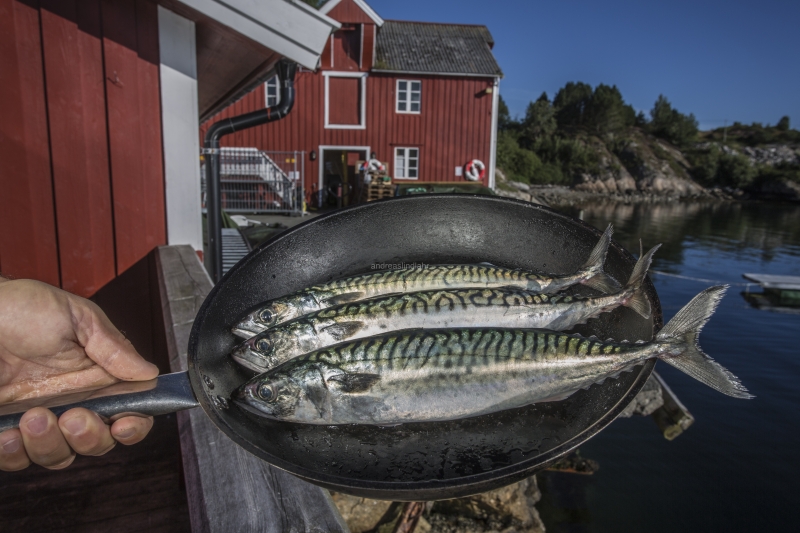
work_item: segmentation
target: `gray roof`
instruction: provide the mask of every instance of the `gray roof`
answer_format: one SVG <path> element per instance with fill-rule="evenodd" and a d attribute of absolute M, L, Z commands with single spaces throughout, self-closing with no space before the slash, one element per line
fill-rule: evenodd
<path fill-rule="evenodd" d="M 456 75 L 502 76 L 502 72 L 491 51 L 494 42 L 487 26 L 426 23 L 387 20 L 377 33 L 375 70 L 398 71 L 420 73 L 432 73 Z"/>

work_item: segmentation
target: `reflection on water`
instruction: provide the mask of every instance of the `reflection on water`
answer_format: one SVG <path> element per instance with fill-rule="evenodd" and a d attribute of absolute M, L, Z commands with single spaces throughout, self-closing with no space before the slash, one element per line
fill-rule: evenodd
<path fill-rule="evenodd" d="M 736 253 L 755 254 L 765 261 L 770 261 L 777 249 L 791 256 L 800 257 L 800 207 L 764 204 L 745 204 L 725 202 L 706 202 L 687 203 L 675 202 L 655 204 L 642 203 L 626 204 L 618 202 L 603 201 L 568 210 L 569 214 L 595 225 L 604 221 L 612 223 L 615 228 L 615 239 L 633 251 L 638 249 L 637 239 L 642 238 L 646 249 L 656 243 L 664 243 L 658 253 L 662 266 L 668 271 L 676 272 L 682 262 L 687 247 L 700 246 L 710 253 L 717 251 Z"/>
<path fill-rule="evenodd" d="M 663 243 L 651 267 L 666 321 L 696 294 L 716 281 L 734 285 L 699 338 L 703 349 L 741 378 L 757 399 L 747 401 L 728 398 L 659 362 L 657 369 L 696 418 L 696 423 L 675 441 L 666 441 L 649 418 L 620 419 L 582 448 L 583 455 L 600 462 L 600 470 L 591 478 L 551 472 L 540 474 L 545 494 L 543 516 L 548 532 L 567 532 L 794 531 L 797 527 L 792 517 L 798 486 L 800 435 L 800 315 L 769 313 L 750 306 L 740 294 L 759 290 L 757 286 L 748 287 L 741 275 L 746 272 L 800 276 L 800 206 L 771 204 L 702 203 L 628 204 L 597 201 L 568 212 L 601 229 L 610 221 L 615 226 L 615 240 L 637 255 L 640 237 L 646 248 Z"/>

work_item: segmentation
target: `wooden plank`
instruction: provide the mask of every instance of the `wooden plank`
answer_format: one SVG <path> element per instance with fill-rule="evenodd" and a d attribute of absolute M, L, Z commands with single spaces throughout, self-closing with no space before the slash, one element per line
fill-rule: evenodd
<path fill-rule="evenodd" d="M 107 136 L 99 0 L 42 0 L 42 37 L 49 109 L 49 120 L 55 196 L 56 200 L 62 288 L 87 298 L 116 276 Z"/>
<path fill-rule="evenodd" d="M 102 0 L 102 15 L 110 157 L 113 197 L 117 268 L 118 274 L 130 267 L 156 247 L 166 242 L 163 167 L 161 152 L 161 140 L 158 74 L 158 61 L 153 62 L 153 45 L 149 40 L 157 37 L 157 16 L 155 4 L 141 0 L 137 2 Z"/>
<path fill-rule="evenodd" d="M 157 531 L 184 532 L 189 530 L 188 507 L 180 476 L 180 452 L 178 442 L 177 423 L 175 415 L 157 416 L 154 428 L 143 444 L 128 447 L 120 445 L 102 457 L 78 457 L 70 468 L 60 471 L 52 471 L 34 465 L 23 471 L 9 473 L 3 472 L 0 487 L 0 531 L 52 532 L 65 531 L 126 531 L 121 525 L 136 526 L 135 531 Z"/>
<path fill-rule="evenodd" d="M 347 532 L 347 528 L 328 492 L 269 465 L 244 450 L 217 429 L 200 408 L 178 414 L 184 470 L 193 532 L 257 531 L 262 532 Z M 187 369 L 187 338 L 177 338 L 176 333 L 189 329 L 200 304 L 213 287 L 192 247 L 185 245 L 159 247 L 156 257 L 164 318 L 164 328 L 168 333 L 168 346 L 173 372 Z"/>
<path fill-rule="evenodd" d="M 745 273 L 742 277 L 748 280 L 759 284 L 765 289 L 788 290 L 800 290 L 800 276 L 777 275 L 750 273 Z"/>
<path fill-rule="evenodd" d="M 0 271 L 7 275 L 41 280 L 56 286 L 60 284 L 51 168 L 40 34 L 40 16 L 35 4 L 13 0 L 0 0 L 0 118 L 0 159 L 4 167 L 0 175 L 0 227 L 14 229 L 0 232 Z"/>

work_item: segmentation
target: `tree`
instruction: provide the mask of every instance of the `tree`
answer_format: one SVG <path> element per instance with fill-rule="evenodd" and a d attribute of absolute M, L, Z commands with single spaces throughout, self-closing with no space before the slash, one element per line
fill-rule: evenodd
<path fill-rule="evenodd" d="M 508 106 L 507 106 L 501 94 L 499 98 L 498 109 L 498 129 L 501 131 L 508 130 L 512 122 Z"/>
<path fill-rule="evenodd" d="M 776 128 L 780 131 L 788 131 L 790 128 L 790 120 L 788 116 L 783 116 L 779 121 L 776 126 Z"/>
<path fill-rule="evenodd" d="M 651 111 L 650 110 L 651 120 L 649 126 L 649 130 L 655 135 L 663 138 L 678 146 L 686 146 L 695 139 L 698 131 L 698 124 L 696 119 L 693 114 L 685 115 L 672 108 L 671 103 L 662 95 L 660 94 Z"/>
<path fill-rule="evenodd" d="M 557 126 L 555 115 L 555 110 L 547 98 L 545 93 L 543 93 L 544 98 L 540 97 L 536 102 L 531 102 L 528 106 L 525 117 L 522 123 L 522 136 L 525 144 L 529 149 L 538 138 L 551 136 L 555 133 Z"/>
<path fill-rule="evenodd" d="M 631 106 L 625 103 L 620 92 L 616 86 L 608 86 L 600 83 L 594 91 L 586 109 L 586 125 L 598 133 L 614 132 L 633 125 L 635 121 L 635 112 Z"/>
<path fill-rule="evenodd" d="M 568 82 L 563 88 L 558 91 L 553 101 L 553 105 L 556 109 L 556 119 L 559 129 L 567 129 L 585 125 L 586 111 L 592 97 L 592 90 L 591 86 L 582 82 Z"/>
<path fill-rule="evenodd" d="M 314 8 L 319 9 L 328 0 L 301 0 Z"/>

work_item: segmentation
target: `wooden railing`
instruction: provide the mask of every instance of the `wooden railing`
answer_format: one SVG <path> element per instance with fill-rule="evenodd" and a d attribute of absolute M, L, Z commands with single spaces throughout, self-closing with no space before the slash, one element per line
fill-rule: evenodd
<path fill-rule="evenodd" d="M 264 532 L 350 532 L 327 491 L 299 479 L 258 459 L 234 443 L 212 423 L 200 408 L 177 413 L 186 489 L 193 533 Z M 164 327 L 171 372 L 187 371 L 187 347 L 193 321 L 202 303 L 212 288 L 211 281 L 192 248 L 188 246 L 164 246 L 157 249 L 155 259 Z"/>

